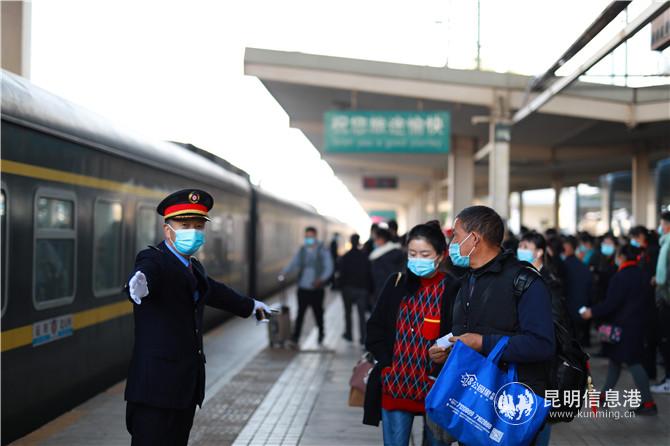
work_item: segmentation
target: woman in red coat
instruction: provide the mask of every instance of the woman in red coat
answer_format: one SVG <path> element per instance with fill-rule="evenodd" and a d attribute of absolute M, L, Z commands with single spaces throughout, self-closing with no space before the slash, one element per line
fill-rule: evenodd
<path fill-rule="evenodd" d="M 378 298 L 377 304 L 367 326 L 366 347 L 378 361 L 369 378 L 366 394 L 364 423 L 374 425 L 382 421 L 384 446 L 408 446 L 414 417 L 425 415 L 424 400 L 434 381 L 438 366 L 431 361 L 428 354 L 429 348 L 439 336 L 443 336 L 451 332 L 452 306 L 460 285 L 455 276 L 439 269 L 446 256 L 446 240 L 437 221 L 415 226 L 409 233 L 408 246 L 407 273 L 395 273 L 388 278 Z M 444 445 L 424 428 L 424 436 L 430 446 Z"/>

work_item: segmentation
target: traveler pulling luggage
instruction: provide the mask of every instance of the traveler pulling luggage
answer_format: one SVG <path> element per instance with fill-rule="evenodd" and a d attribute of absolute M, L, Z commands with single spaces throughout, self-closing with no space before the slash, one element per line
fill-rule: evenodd
<path fill-rule="evenodd" d="M 325 335 L 324 322 L 324 311 L 325 287 L 333 273 L 333 261 L 330 253 L 317 238 L 317 228 L 310 226 L 305 229 L 304 238 L 304 243 L 297 251 L 288 265 L 283 268 L 278 278 L 281 282 L 286 275 L 296 272 L 298 273 L 297 284 L 297 293 L 298 311 L 292 336 L 293 345 L 299 343 L 303 321 L 307 310 L 311 307 L 318 327 L 318 345 L 322 344 Z"/>

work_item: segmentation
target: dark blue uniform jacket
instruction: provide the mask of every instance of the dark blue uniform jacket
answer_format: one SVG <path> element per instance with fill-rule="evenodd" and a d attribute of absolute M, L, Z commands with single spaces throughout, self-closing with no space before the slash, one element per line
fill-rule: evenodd
<path fill-rule="evenodd" d="M 157 247 L 144 250 L 137 255 L 134 271 L 142 271 L 146 276 L 149 292 L 142 300 L 140 305 L 134 304 L 135 342 L 124 396 L 127 401 L 163 408 L 185 409 L 195 404 L 202 404 L 205 385 L 205 356 L 203 351 L 202 334 L 203 308 L 208 305 L 231 312 L 242 317 L 250 317 L 254 306 L 253 299 L 242 296 L 224 284 L 208 278 L 204 268 L 196 259 L 192 258 L 192 271 L 181 262 L 162 241 Z M 197 290 L 200 297 L 196 302 L 193 297 Z"/>
<path fill-rule="evenodd" d="M 645 299 L 649 295 L 650 280 L 640 267 L 634 265 L 625 267 L 614 275 L 610 281 L 606 297 L 604 301 L 592 307 L 593 317 L 600 319 L 607 323 L 621 327 L 622 331 L 620 343 L 615 344 L 603 343 L 605 355 L 615 362 L 633 364 L 642 362 L 644 357 L 644 346 L 646 326 L 648 319 L 647 313 L 649 306 Z"/>
<path fill-rule="evenodd" d="M 566 303 L 570 317 L 574 320 L 578 321 L 582 320 L 578 310 L 583 306 L 589 306 L 591 301 L 592 279 L 591 273 L 587 266 L 580 261 L 576 256 L 568 256 L 564 262 L 566 276 L 565 281 Z"/>

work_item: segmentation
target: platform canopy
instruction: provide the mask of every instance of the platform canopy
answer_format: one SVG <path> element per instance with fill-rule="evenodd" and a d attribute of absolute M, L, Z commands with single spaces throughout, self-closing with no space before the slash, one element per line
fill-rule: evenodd
<path fill-rule="evenodd" d="M 328 112 L 346 110 L 372 111 L 383 110 L 412 112 L 447 111 L 450 116 L 450 147 L 468 147 L 476 162 L 474 170 L 474 197 L 486 196 L 489 182 L 487 150 L 491 132 L 487 117 L 497 114 L 511 116 L 534 97 L 527 90 L 533 78 L 523 75 L 409 65 L 251 48 L 246 48 L 244 73 L 258 78 L 288 114 L 291 127 L 301 129 L 366 209 L 394 208 L 408 205 L 420 194 L 437 184 L 447 188 L 448 153 L 341 153 L 325 151 L 324 117 Z M 586 183 L 596 184 L 601 175 L 616 171 L 631 169 L 631 157 L 638 151 L 644 151 L 652 164 L 670 154 L 670 89 L 667 85 L 639 88 L 575 82 L 531 115 L 511 126 L 509 189 L 515 191 L 551 187 L 558 181 L 564 186 Z M 364 178 L 397 178 L 397 189 L 365 189 Z M 436 203 L 448 195 L 436 191 Z"/>

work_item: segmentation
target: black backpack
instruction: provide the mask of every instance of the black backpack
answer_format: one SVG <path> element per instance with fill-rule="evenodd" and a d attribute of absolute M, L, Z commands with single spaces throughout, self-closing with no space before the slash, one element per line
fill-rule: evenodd
<path fill-rule="evenodd" d="M 550 362 L 547 389 L 558 390 L 558 407 L 552 407 L 547 419 L 548 423 L 571 422 L 580 410 L 587 388 L 589 374 L 588 365 L 589 355 L 585 353 L 573 335 L 572 325 L 563 298 L 557 303 L 552 295 L 552 310 L 556 349 L 556 353 Z M 525 264 L 518 273 L 514 281 L 514 295 L 517 301 L 536 279 L 544 280 L 540 274 L 529 264 Z M 565 405 L 564 395 L 572 391 L 580 391 L 579 405 Z M 549 284 L 545 284 L 549 289 Z"/>

